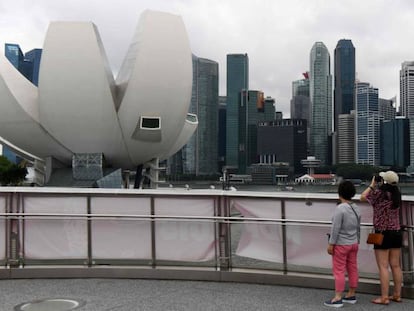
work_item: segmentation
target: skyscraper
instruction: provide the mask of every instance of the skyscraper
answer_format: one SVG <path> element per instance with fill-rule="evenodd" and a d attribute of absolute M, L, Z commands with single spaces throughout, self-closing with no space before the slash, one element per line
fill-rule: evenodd
<path fill-rule="evenodd" d="M 365 164 L 378 166 L 380 163 L 380 125 L 383 118 L 379 113 L 378 104 L 378 89 L 371 86 L 367 83 L 360 82 L 355 85 L 356 99 L 356 147 L 356 162 L 359 164 Z"/>
<path fill-rule="evenodd" d="M 239 145 L 239 139 L 238 135 L 239 125 L 239 103 L 241 98 L 242 90 L 248 90 L 249 86 L 249 62 L 247 54 L 227 54 L 227 95 L 226 128 L 226 166 L 238 167 L 239 159 L 238 161 Z"/>
<path fill-rule="evenodd" d="M 302 159 L 306 158 L 307 152 L 306 144 L 307 136 L 307 121 L 304 119 L 284 119 L 280 120 L 259 122 L 258 129 L 258 141 L 257 145 L 260 164 L 267 164 L 271 165 L 277 162 L 284 162 L 289 163 L 290 172 L 297 174 L 305 171 L 301 163 Z"/>
<path fill-rule="evenodd" d="M 309 73 L 307 72 L 303 74 L 305 79 L 297 80 L 292 82 L 292 98 L 290 104 L 290 115 L 291 119 L 307 119 L 307 146 L 311 145 L 310 144 L 310 109 L 311 105 L 310 100 L 310 93 L 309 86 L 310 88 L 309 79 Z"/>
<path fill-rule="evenodd" d="M 414 61 L 406 61 L 402 63 L 402 67 L 400 71 L 400 111 L 401 115 L 409 119 L 410 135 L 410 166 L 408 169 L 409 172 L 414 172 Z"/>
<path fill-rule="evenodd" d="M 218 172 L 218 106 L 219 102 L 218 89 L 218 63 L 214 61 L 193 55 L 192 59 L 193 63 L 193 82 L 191 103 L 189 112 L 197 114 L 199 121 L 198 128 L 187 144 L 182 148 L 181 153 L 176 154 L 180 158 L 181 156 L 182 165 L 179 159 L 172 159 L 168 162 L 174 167 L 170 168 L 172 174 L 180 173 L 194 175 L 198 176 L 203 175 L 211 175 Z M 182 167 L 182 172 L 175 172 L 174 168 L 178 170 Z"/>
<path fill-rule="evenodd" d="M 338 127 L 337 131 L 338 147 L 338 163 L 355 163 L 355 112 L 354 110 L 347 114 L 340 114 L 338 117 Z"/>
<path fill-rule="evenodd" d="M 338 126 L 338 118 L 339 114 L 348 114 L 355 109 L 354 101 L 355 73 L 355 49 L 351 40 L 341 39 L 338 42 L 334 52 L 334 117 L 335 115 L 334 124 L 334 129 L 337 130 Z"/>
<path fill-rule="evenodd" d="M 409 136 L 409 119 L 402 117 L 398 117 L 393 120 L 389 120 L 382 122 L 381 127 L 381 165 L 394 166 L 401 167 L 405 167 L 409 166 L 410 162 L 410 156 L 409 151 L 410 147 Z"/>
<path fill-rule="evenodd" d="M 328 138 L 332 131 L 332 77 L 330 71 L 330 56 L 328 51 L 323 42 L 316 42 L 311 49 L 310 58 L 310 98 L 311 102 L 310 117 L 311 121 L 310 144 L 310 153 L 324 164 L 328 165 L 329 154 L 330 152 Z"/>
<path fill-rule="evenodd" d="M 402 67 L 400 71 L 400 98 L 401 112 L 402 116 L 409 118 L 413 118 L 414 116 L 414 61 L 407 61 L 402 63 Z"/>
<path fill-rule="evenodd" d="M 14 67 L 30 81 L 37 86 L 38 84 L 39 72 L 42 50 L 40 49 L 34 49 L 24 54 L 18 44 L 5 43 L 5 55 L 8 60 L 12 63 Z"/>
<path fill-rule="evenodd" d="M 225 96 L 219 96 L 218 119 L 218 154 L 219 160 L 218 158 L 219 166 L 219 172 L 221 172 L 222 168 L 225 164 L 226 152 L 226 119 L 227 101 L 227 97 Z"/>
<path fill-rule="evenodd" d="M 241 174 L 245 174 L 247 167 L 254 163 L 258 163 L 257 142 L 258 137 L 257 128 L 259 121 L 270 121 L 274 120 L 275 114 L 274 100 L 268 97 L 266 101 L 263 92 L 254 90 L 243 90 L 239 107 L 239 129 L 238 133 L 239 141 L 238 167 Z"/>
<path fill-rule="evenodd" d="M 391 99 L 387 99 L 379 98 L 379 112 L 384 118 L 384 120 L 394 120 L 396 117 L 396 110 L 395 105 L 396 99 L 395 97 Z"/>
<path fill-rule="evenodd" d="M 25 60 L 31 63 L 31 78 L 28 79 L 35 85 L 38 86 L 39 73 L 41 57 L 42 53 L 42 49 L 33 49 L 25 53 Z"/>

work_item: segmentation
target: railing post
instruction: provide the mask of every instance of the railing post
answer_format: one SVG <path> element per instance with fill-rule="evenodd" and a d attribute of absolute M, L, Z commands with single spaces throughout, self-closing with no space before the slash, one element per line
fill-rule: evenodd
<path fill-rule="evenodd" d="M 87 253 L 87 257 L 88 255 L 87 262 L 86 262 L 88 267 L 91 267 L 94 263 L 92 257 L 92 220 L 91 213 L 92 215 L 91 204 L 91 196 L 89 195 L 87 195 L 87 215 L 89 215 L 87 221 L 87 248 L 88 246 Z"/>
<path fill-rule="evenodd" d="M 286 274 L 287 274 L 288 267 L 287 262 L 287 250 L 286 223 L 285 221 L 282 221 L 282 225 L 281 223 L 282 229 L 282 237 L 283 257 L 283 273 Z M 285 201 L 283 198 L 281 201 L 281 217 L 283 220 L 286 219 L 285 202 Z"/>
<path fill-rule="evenodd" d="M 157 262 L 156 255 L 156 236 L 155 238 L 156 233 L 155 214 L 155 207 L 154 196 L 151 196 L 150 201 L 150 213 L 152 217 L 151 218 L 151 264 L 152 268 L 156 268 L 156 260 Z"/>
<path fill-rule="evenodd" d="M 8 235 L 7 260 L 7 266 L 14 268 L 19 267 L 21 260 L 20 255 L 21 251 L 20 247 L 21 247 L 20 243 L 19 220 L 17 219 L 8 219 L 7 229 Z M 7 213 L 19 213 L 19 204 L 20 194 L 18 193 L 14 194 L 10 193 L 8 197 L 8 201 L 6 207 Z"/>
<path fill-rule="evenodd" d="M 227 271 L 231 268 L 230 259 L 230 254 L 231 250 L 230 245 L 231 245 L 230 238 L 230 225 L 229 221 L 219 221 L 218 225 L 219 243 L 219 269 L 222 271 Z M 221 203 L 218 209 L 218 216 L 225 217 L 230 217 L 230 210 L 229 203 L 230 201 L 227 196 L 221 196 Z"/>
<path fill-rule="evenodd" d="M 402 260 L 403 280 L 404 285 L 410 285 L 414 284 L 414 257 L 413 259 L 414 253 L 414 249 L 413 222 L 414 216 L 413 218 L 413 214 L 414 205 L 404 201 L 403 206 L 403 212 L 405 212 L 405 224 L 407 227 L 405 231 L 407 235 L 407 245 L 403 245 L 401 252 Z"/>

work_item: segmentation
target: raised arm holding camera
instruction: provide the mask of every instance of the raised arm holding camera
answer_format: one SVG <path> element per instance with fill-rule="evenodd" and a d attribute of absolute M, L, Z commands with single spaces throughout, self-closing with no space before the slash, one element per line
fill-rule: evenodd
<path fill-rule="evenodd" d="M 401 204 L 401 194 L 397 185 L 399 180 L 398 175 L 392 171 L 387 171 L 373 177 L 369 187 L 361 194 L 360 198 L 362 202 L 367 202 L 373 207 L 373 223 L 375 232 L 381 232 L 384 236 L 383 241 L 381 245 L 374 245 L 375 256 L 379 272 L 381 288 L 381 296 L 372 300 L 372 303 L 379 304 L 388 305 L 390 301 L 401 302 L 402 271 L 400 264 L 401 257 L 402 235 L 400 224 L 399 211 Z M 389 297 L 389 267 L 391 268 L 394 284 L 393 295 Z"/>

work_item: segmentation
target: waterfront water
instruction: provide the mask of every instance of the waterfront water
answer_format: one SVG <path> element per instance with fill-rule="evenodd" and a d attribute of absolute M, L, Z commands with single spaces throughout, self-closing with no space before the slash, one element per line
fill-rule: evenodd
<path fill-rule="evenodd" d="M 268 185 L 246 184 L 231 184 L 231 186 L 238 190 L 243 191 L 287 192 L 291 192 L 318 193 L 337 193 L 337 185 L 316 185 L 312 184 L 304 185 L 291 185 L 287 186 L 281 185 Z M 222 184 L 216 181 L 204 181 L 200 182 L 196 181 L 189 181 L 187 182 L 175 182 L 171 183 L 172 187 L 185 188 L 187 184 L 189 188 L 194 189 L 207 189 L 213 187 L 216 189 L 222 189 Z M 407 183 L 405 184 L 400 184 L 399 186 L 401 191 L 403 195 L 414 195 L 414 183 Z M 368 184 L 363 184 L 361 185 L 356 185 L 356 190 L 357 194 L 360 194 L 367 188 Z M 168 183 L 161 187 L 166 187 L 171 186 Z"/>

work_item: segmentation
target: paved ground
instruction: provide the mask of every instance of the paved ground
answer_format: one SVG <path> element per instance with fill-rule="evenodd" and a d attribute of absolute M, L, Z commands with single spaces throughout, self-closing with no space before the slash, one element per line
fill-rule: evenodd
<path fill-rule="evenodd" d="M 335 309 L 323 306 L 323 301 L 331 297 L 333 292 L 329 290 L 307 289 L 294 287 L 215 282 L 179 281 L 122 279 L 37 279 L 35 280 L 0 280 L 0 310 L 12 310 L 17 305 L 36 300 L 52 298 L 63 298 L 80 300 L 85 303 L 76 310 L 89 311 L 162 311 L 225 311 L 229 310 L 246 311 L 258 310 L 262 311 L 273 310 L 326 310 Z M 369 302 L 375 296 L 363 294 L 358 296 L 358 303 L 354 305 L 345 305 L 343 309 L 356 310 L 414 310 L 414 300 L 405 299 L 403 303 L 392 303 L 388 306 L 375 305 Z M 55 309 L 50 311 L 64 311 Z M 35 310 L 47 311 L 42 309 Z"/>

